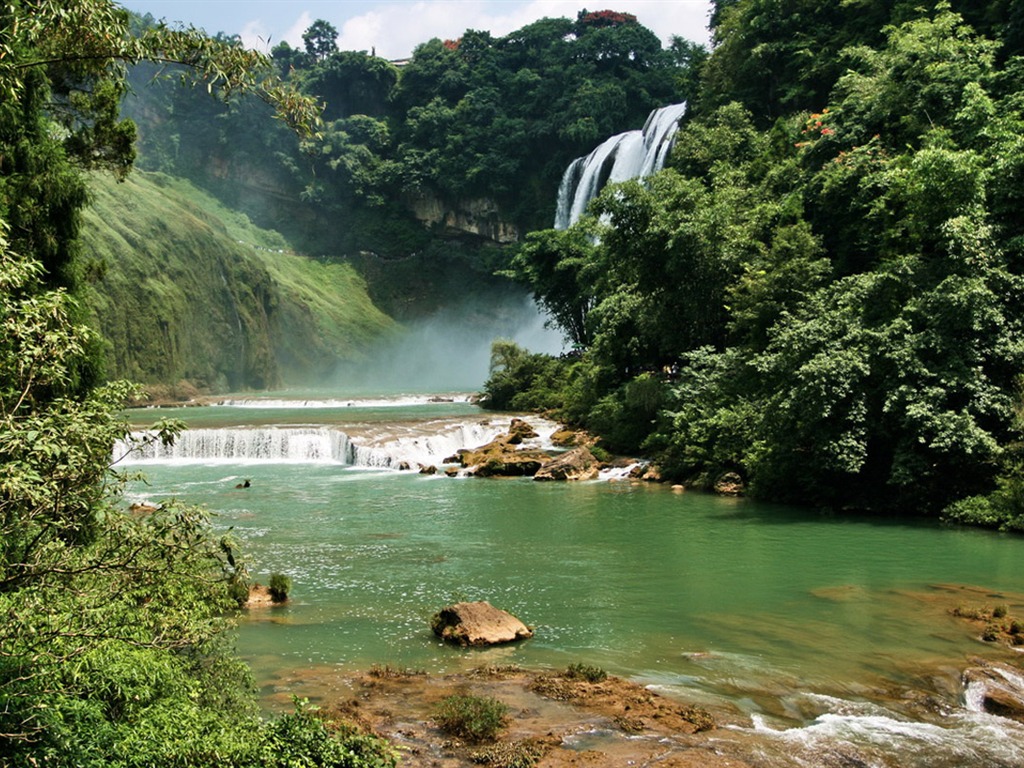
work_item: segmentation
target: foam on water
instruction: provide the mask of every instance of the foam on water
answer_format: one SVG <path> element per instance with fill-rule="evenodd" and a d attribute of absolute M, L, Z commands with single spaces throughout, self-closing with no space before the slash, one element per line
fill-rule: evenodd
<path fill-rule="evenodd" d="M 211 404 L 215 407 L 225 407 L 245 409 L 324 409 L 361 408 L 393 408 L 450 403 L 471 403 L 473 396 L 467 392 L 447 395 L 397 395 L 388 397 L 370 398 L 363 397 L 315 399 L 259 398 L 228 398 Z"/>
<path fill-rule="evenodd" d="M 474 448 L 489 442 L 508 430 L 508 418 L 469 422 L 428 422 L 391 428 L 377 434 L 369 433 L 357 440 L 343 430 L 326 427 L 242 427 L 185 430 L 170 445 L 163 445 L 153 432 L 133 432 L 129 439 L 116 444 L 113 453 L 117 463 L 210 464 L 243 465 L 257 463 L 335 464 L 380 469 L 397 469 L 405 463 L 411 467 L 442 464 L 460 449 Z M 559 425 L 547 420 L 530 418 L 538 437 L 523 442 L 524 447 L 551 448 L 551 436 Z"/>
<path fill-rule="evenodd" d="M 839 755 L 853 764 L 907 768 L 952 768 L 962 766 L 985 766 L 989 768 L 1008 768 L 1024 765 L 1024 727 L 1013 721 L 977 712 L 958 710 L 934 723 L 905 718 L 878 704 L 820 696 L 808 696 L 818 704 L 829 708 L 807 724 L 790 728 L 773 727 L 766 716 L 756 713 L 751 715 L 753 733 L 774 741 L 800 765 L 819 766 L 823 755 Z"/>

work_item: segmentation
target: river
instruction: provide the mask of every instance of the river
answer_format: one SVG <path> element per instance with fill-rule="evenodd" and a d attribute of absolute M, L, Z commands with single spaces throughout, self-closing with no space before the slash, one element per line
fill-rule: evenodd
<path fill-rule="evenodd" d="M 127 501 L 158 503 L 172 497 L 208 507 L 219 530 L 230 528 L 258 581 L 282 571 L 294 581 L 288 606 L 253 612 L 243 619 L 238 642 L 269 702 L 290 696 L 328 696 L 328 678 L 381 663 L 439 673 L 490 663 L 561 667 L 576 661 L 593 664 L 688 701 L 737 713 L 723 738 L 757 737 L 763 765 L 819 765 L 821 755 L 837 747 L 869 766 L 1024 766 L 1024 726 L 983 712 L 961 685 L 961 673 L 973 657 L 1006 658 L 1011 652 L 979 641 L 976 628 L 950 615 L 950 605 L 1007 604 L 1012 614 L 1024 616 L 1021 575 L 1024 538 L 977 530 L 949 529 L 911 519 L 882 520 L 825 514 L 609 478 L 578 484 L 536 483 L 528 479 L 489 480 L 396 470 L 398 460 L 437 464 L 461 445 L 480 445 L 507 425 L 510 416 L 484 413 L 460 394 L 442 403 L 429 398 L 309 393 L 226 400 L 219 405 L 132 413 L 141 425 L 157 416 L 183 418 L 191 429 L 172 452 L 132 457 L 123 465 L 144 471 L 148 482 L 131 484 Z M 429 619 L 441 606 L 459 599 L 486 599 L 536 627 L 535 638 L 512 647 L 469 652 L 441 645 L 430 633 Z M 555 425 L 539 423 L 543 436 Z"/>

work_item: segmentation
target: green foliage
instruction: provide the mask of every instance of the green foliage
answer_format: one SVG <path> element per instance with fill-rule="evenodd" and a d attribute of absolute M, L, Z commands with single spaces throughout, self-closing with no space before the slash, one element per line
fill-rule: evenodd
<path fill-rule="evenodd" d="M 569 665 L 564 675 L 567 679 L 582 680 L 588 682 L 595 683 L 604 681 L 607 677 L 607 673 L 602 668 L 577 662 Z"/>
<path fill-rule="evenodd" d="M 528 352 L 513 342 L 499 339 L 492 343 L 489 379 L 484 384 L 481 401 L 484 407 L 495 410 L 547 410 L 558 409 L 562 404 L 562 391 L 565 385 L 567 370 L 566 362 L 541 354 Z"/>
<path fill-rule="evenodd" d="M 586 153 L 610 134 L 641 126 L 651 109 L 682 99 L 687 74 L 701 57 L 690 49 L 663 50 L 657 37 L 631 18 L 611 25 L 581 19 L 542 19 L 502 37 L 468 29 L 458 41 L 429 40 L 400 69 L 370 53 L 336 50 L 334 31 L 317 22 L 309 28 L 306 52 L 281 44 L 273 50 L 275 65 L 288 84 L 325 102 L 324 123 L 316 136 L 300 144 L 284 131 L 266 129 L 258 99 L 241 100 L 223 107 L 158 82 L 155 89 L 145 68 L 132 73 L 137 99 L 129 102 L 130 113 L 143 129 L 142 167 L 182 174 L 287 235 L 290 240 L 313 252 L 353 253 L 369 250 L 392 259 L 422 250 L 425 244 L 408 242 L 410 226 L 429 236 L 411 213 L 410 203 L 429 208 L 486 199 L 500 203 L 503 222 L 514 222 L 522 231 L 549 222 L 560 177 L 568 160 Z"/>
<path fill-rule="evenodd" d="M 9 3 L 0 10 L 0 421 L 0 627 L 0 763 L 12 766 L 262 766 L 277 750 L 267 746 L 273 732 L 287 730 L 289 721 L 262 724 L 247 669 L 233 654 L 231 634 L 234 618 L 231 588 L 242 576 L 228 546 L 214 536 L 202 511 L 171 504 L 144 516 L 126 513 L 121 498 L 125 477 L 112 469 L 112 446 L 131 437 L 121 412 L 136 388 L 120 383 L 98 387 L 90 377 L 97 337 L 77 320 L 81 310 L 64 286 L 78 287 L 74 244 L 85 187 L 80 169 L 101 167 L 123 174 L 130 162 L 131 124 L 120 122 L 113 107 L 124 88 L 123 63 L 144 58 L 182 62 L 224 92 L 251 89 L 283 106 L 289 118 L 310 127 L 309 100 L 298 99 L 259 74 L 262 58 L 230 42 L 210 40 L 194 30 L 176 31 L 160 26 L 139 37 L 129 34 L 125 12 L 103 0 Z M 339 740 L 322 731 L 288 745 L 291 765 L 386 766 L 395 762 L 376 742 L 351 733 Z M 147 439 L 172 442 L 181 425 L 164 422 Z M 105 269 L 97 259 L 83 274 L 102 276 Z"/>
<path fill-rule="evenodd" d="M 277 603 L 285 602 L 288 598 L 292 583 L 291 578 L 286 575 L 276 572 L 270 575 L 269 585 L 269 589 L 272 600 Z"/>
<path fill-rule="evenodd" d="M 103 267 L 85 294 L 96 326 L 108 344 L 108 373 L 149 384 L 187 380 L 198 387 L 218 390 L 278 385 L 313 379 L 342 360 L 358 359 L 375 339 L 390 332 L 395 325 L 372 304 L 364 281 L 351 265 L 318 262 L 293 252 L 280 234 L 257 228 L 242 214 L 230 211 L 188 183 L 159 174 L 136 173 L 120 185 L 100 176 L 91 178 L 93 204 L 84 216 L 82 258 Z"/>
<path fill-rule="evenodd" d="M 739 0 L 716 8 L 716 34 L 721 42 L 707 62 L 707 83 L 732 83 L 720 94 L 702 93 L 702 113 L 680 131 L 669 169 L 647 180 L 607 188 L 592 208 L 608 225 L 588 223 L 586 232 L 532 235 L 514 265 L 569 333 L 575 308 L 586 307 L 585 342 L 563 390 L 563 414 L 599 433 L 612 448 L 641 445 L 656 454 L 666 474 L 708 485 L 724 471 L 739 472 L 760 497 L 829 506 L 944 513 L 953 520 L 1019 529 L 1024 502 L 1017 376 L 1024 367 L 1021 238 L 1015 184 L 1022 176 L 1006 153 L 1017 144 L 1023 114 L 1012 67 L 1000 73 L 996 41 L 976 33 L 945 3 L 926 11 L 868 3 L 841 7 L 801 4 L 800 34 L 773 0 Z M 807 41 L 833 35 L 818 51 Z M 824 25 L 805 28 L 804 12 Z M 742 106 L 718 101 L 723 95 L 741 99 Z M 810 50 L 823 60 L 806 67 Z M 878 29 L 860 24 L 877 16 Z M 818 111 L 783 113 L 811 105 Z"/>
<path fill-rule="evenodd" d="M 468 695 L 452 695 L 440 701 L 434 713 L 434 720 L 442 731 L 456 737 L 472 742 L 492 741 L 503 726 L 508 712 L 508 706 L 491 697 L 480 697 Z"/>
<path fill-rule="evenodd" d="M 316 708 L 297 700 L 295 712 L 281 717 L 264 727 L 259 739 L 259 744 L 247 765 L 270 766 L 274 768 L 316 767 L 325 768 L 395 768 L 398 762 L 396 753 L 387 743 L 376 737 L 361 733 L 348 726 L 331 724 Z"/>

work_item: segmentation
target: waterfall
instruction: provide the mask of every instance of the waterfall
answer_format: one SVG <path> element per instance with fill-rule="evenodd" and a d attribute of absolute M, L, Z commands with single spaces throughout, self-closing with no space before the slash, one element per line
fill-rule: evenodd
<path fill-rule="evenodd" d="M 333 428 L 291 428 L 235 428 L 186 430 L 178 436 L 172 445 L 164 445 L 150 433 L 133 433 L 131 440 L 119 442 L 114 449 L 115 459 L 122 456 L 125 463 L 151 462 L 174 463 L 231 463 L 276 462 L 352 464 L 354 449 L 347 434 Z"/>
<path fill-rule="evenodd" d="M 685 113 L 686 103 L 661 108 L 650 113 L 642 130 L 629 131 L 609 138 L 587 156 L 574 160 L 565 171 L 559 188 L 555 224 L 555 229 L 565 229 L 581 217 L 589 203 L 605 185 L 648 176 L 663 168 L 678 128 L 678 121 Z"/>

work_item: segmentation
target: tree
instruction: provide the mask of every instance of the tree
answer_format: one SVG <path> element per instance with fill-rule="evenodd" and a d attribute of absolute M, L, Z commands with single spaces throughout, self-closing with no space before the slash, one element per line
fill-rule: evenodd
<path fill-rule="evenodd" d="M 304 42 L 306 51 L 315 61 L 322 61 L 337 51 L 337 43 L 338 31 L 333 25 L 323 19 L 318 19 L 303 33 L 302 38 Z"/>

